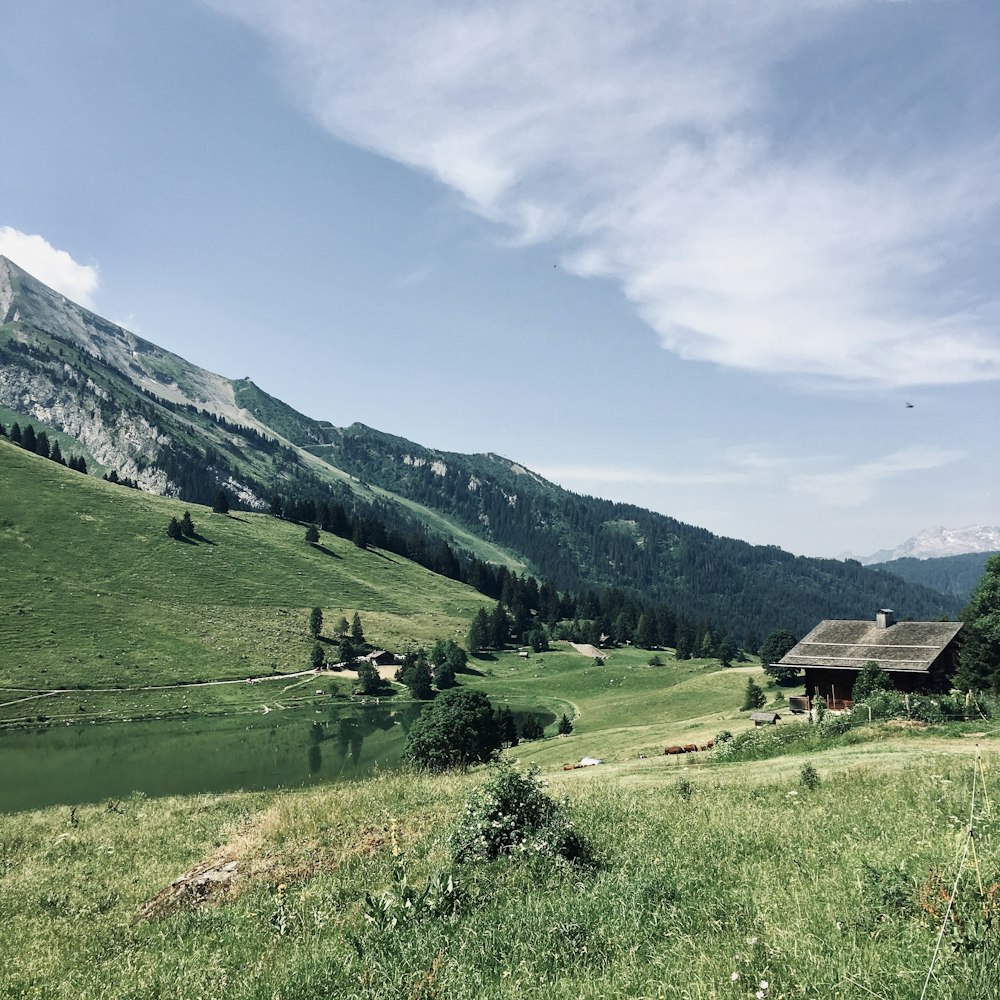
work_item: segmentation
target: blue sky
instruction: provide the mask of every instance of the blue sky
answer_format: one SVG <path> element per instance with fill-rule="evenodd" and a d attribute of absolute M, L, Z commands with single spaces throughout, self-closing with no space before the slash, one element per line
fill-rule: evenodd
<path fill-rule="evenodd" d="M 39 0 L 3 11 L 4 155 L 0 173 L 0 251 L 80 302 L 208 369 L 255 382 L 308 414 L 344 425 L 357 420 L 440 449 L 504 453 L 576 491 L 632 501 L 718 532 L 811 555 L 861 554 L 898 543 L 924 527 L 998 523 L 1000 255 L 1000 7 L 995 2 L 788 0 L 667 2 L 343 3 L 314 0 L 106 1 Z"/>

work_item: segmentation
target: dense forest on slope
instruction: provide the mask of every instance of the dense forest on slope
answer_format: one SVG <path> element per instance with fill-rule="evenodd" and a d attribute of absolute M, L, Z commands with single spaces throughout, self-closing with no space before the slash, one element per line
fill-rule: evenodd
<path fill-rule="evenodd" d="M 922 585 L 952 596 L 964 604 L 983 575 L 986 562 L 994 553 L 976 552 L 950 556 L 922 559 L 907 557 L 876 564 L 871 564 L 870 568 L 881 570 L 895 575 L 911 583 Z"/>
<path fill-rule="evenodd" d="M 821 618 L 869 618 L 879 606 L 893 606 L 901 615 L 921 619 L 956 613 L 961 602 L 925 587 L 908 584 L 889 573 L 862 567 L 859 562 L 797 557 L 775 546 L 758 546 L 722 537 L 637 506 L 569 493 L 509 460 L 493 455 L 465 455 L 431 450 L 356 423 L 343 431 L 340 442 L 327 448 L 332 462 L 356 476 L 443 511 L 464 524 L 475 526 L 498 545 L 526 554 L 539 574 L 559 588 L 577 591 L 589 586 L 625 588 L 655 602 L 664 602 L 686 617 L 709 620 L 741 635 L 745 629 L 762 635 L 781 624 L 802 635 Z"/>

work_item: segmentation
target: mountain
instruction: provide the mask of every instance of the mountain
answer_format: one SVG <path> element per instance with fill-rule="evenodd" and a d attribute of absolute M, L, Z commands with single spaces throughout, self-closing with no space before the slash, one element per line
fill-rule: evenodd
<path fill-rule="evenodd" d="M 983 575 L 987 558 L 996 553 L 988 552 L 974 552 L 937 558 L 919 558 L 907 557 L 876 564 L 871 567 L 891 573 L 909 582 L 928 587 L 943 593 L 952 595 L 963 604 L 968 601 L 973 590 Z"/>
<path fill-rule="evenodd" d="M 292 511 L 296 518 L 315 520 L 316 503 L 341 505 L 355 519 L 368 518 L 425 550 L 440 542 L 519 572 L 527 570 L 564 591 L 614 588 L 642 603 L 665 605 L 694 622 L 710 623 L 742 639 L 747 631 L 761 636 L 779 625 L 803 635 L 819 618 L 868 618 L 878 606 L 893 606 L 902 617 L 929 618 L 958 611 L 956 599 L 851 561 L 797 557 L 774 546 L 752 546 L 638 507 L 570 493 L 509 459 L 491 453 L 470 455 L 434 450 L 356 423 L 344 429 L 300 414 L 247 379 L 233 380 L 210 373 L 67 300 L 0 256 L 0 406 L 74 438 L 93 459 L 151 492 L 209 504 L 221 484 L 246 509 Z"/>
<path fill-rule="evenodd" d="M 978 526 L 974 525 L 956 529 L 938 527 L 926 529 L 892 549 L 883 549 L 866 557 L 855 557 L 864 565 L 881 564 L 902 558 L 931 559 L 973 553 L 990 553 L 1000 551 L 1000 527 Z"/>

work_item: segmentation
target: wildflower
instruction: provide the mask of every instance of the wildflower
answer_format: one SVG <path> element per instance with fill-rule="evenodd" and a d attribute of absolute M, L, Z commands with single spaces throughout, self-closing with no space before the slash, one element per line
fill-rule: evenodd
<path fill-rule="evenodd" d="M 740 979 L 740 975 L 738 971 L 732 971 L 730 978 L 731 982 L 736 982 Z"/>
<path fill-rule="evenodd" d="M 769 989 L 769 984 L 767 980 L 761 980 L 759 983 L 759 990 L 765 991 Z"/>

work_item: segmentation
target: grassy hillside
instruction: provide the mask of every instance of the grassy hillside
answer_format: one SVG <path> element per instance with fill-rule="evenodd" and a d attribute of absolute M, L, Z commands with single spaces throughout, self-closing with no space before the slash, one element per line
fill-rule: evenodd
<path fill-rule="evenodd" d="M 76 474 L 0 440 L 0 643 L 0 685 L 33 688 L 159 683 L 299 670 L 308 666 L 312 641 L 306 628 L 310 608 L 322 606 L 328 625 L 359 610 L 369 640 L 397 648 L 409 642 L 427 642 L 436 637 L 464 636 L 473 612 L 485 599 L 469 588 L 433 574 L 397 556 L 362 549 L 325 534 L 318 549 L 305 544 L 303 528 L 261 514 L 214 515 L 206 508 L 146 494 Z M 190 509 L 200 537 L 194 544 L 169 540 L 164 532 L 170 519 Z"/>
<path fill-rule="evenodd" d="M 812 791 L 799 782 L 799 760 L 682 769 L 664 758 L 558 776 L 554 790 L 568 794 L 576 822 L 599 858 L 594 870 L 563 867 L 545 859 L 457 865 L 450 858 L 446 839 L 468 793 L 484 776 L 427 777 L 395 773 L 357 784 L 293 792 L 128 800 L 110 810 L 103 805 L 0 816 L 0 953 L 0 994 L 15 997 L 78 998 L 199 997 L 231 1000 L 339 998 L 674 998 L 682 1000 L 742 1000 L 756 996 L 810 1000 L 915 1000 L 922 996 L 948 895 L 954 882 L 973 782 L 973 747 L 967 740 L 919 747 L 896 740 L 874 757 L 858 748 L 812 757 L 822 783 Z M 926 997 L 997 1000 L 1000 990 L 995 954 L 998 917 L 997 817 L 984 800 L 982 780 L 994 781 L 995 753 L 979 777 L 976 812 L 978 866 L 967 869 Z M 198 904 L 196 892 L 153 920 L 133 920 L 141 905 L 183 872 L 206 861 L 235 864 L 238 879 L 216 903 Z M 457 909 L 401 908 L 393 921 L 380 919 L 375 901 L 422 889 L 429 878 L 451 874 Z"/>

